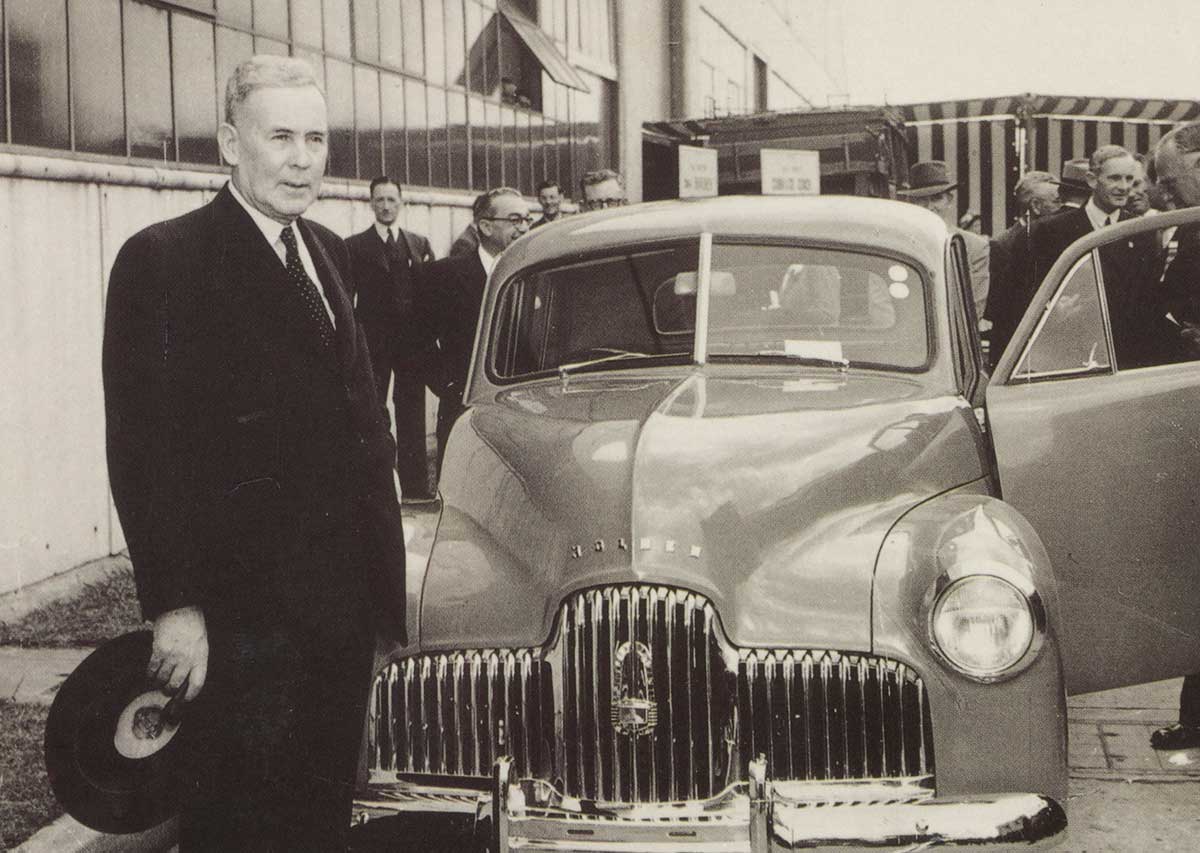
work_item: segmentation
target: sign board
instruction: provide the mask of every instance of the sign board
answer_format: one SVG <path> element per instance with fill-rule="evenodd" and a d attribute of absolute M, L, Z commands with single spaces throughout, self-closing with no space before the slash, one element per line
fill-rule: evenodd
<path fill-rule="evenodd" d="M 718 153 L 716 149 L 682 145 L 678 147 L 679 157 L 679 198 L 711 197 L 718 195 Z"/>
<path fill-rule="evenodd" d="M 760 153 L 761 159 L 761 169 L 762 195 L 816 195 L 820 193 L 820 164 L 818 151 L 787 149 L 771 149 L 763 148 Z"/>

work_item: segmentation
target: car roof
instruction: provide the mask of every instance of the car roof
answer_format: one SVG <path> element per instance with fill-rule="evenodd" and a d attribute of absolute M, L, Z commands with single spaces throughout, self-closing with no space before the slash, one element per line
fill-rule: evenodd
<path fill-rule="evenodd" d="M 794 239 L 870 249 L 907 256 L 930 270 L 940 269 L 948 229 L 939 217 L 915 205 L 897 201 L 846 196 L 727 196 L 715 198 L 653 202 L 565 217 L 534 230 L 511 245 L 502 256 L 495 276 L 500 281 L 517 268 L 562 257 L 644 242 L 710 233 L 717 237 L 765 237 L 775 239 Z"/>

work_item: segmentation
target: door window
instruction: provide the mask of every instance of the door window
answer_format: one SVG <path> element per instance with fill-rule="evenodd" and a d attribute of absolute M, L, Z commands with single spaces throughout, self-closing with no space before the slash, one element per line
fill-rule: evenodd
<path fill-rule="evenodd" d="M 1038 380 L 1111 372 L 1111 359 L 1094 253 L 1089 253 L 1076 263 L 1049 304 L 1013 374 L 1013 379 Z"/>

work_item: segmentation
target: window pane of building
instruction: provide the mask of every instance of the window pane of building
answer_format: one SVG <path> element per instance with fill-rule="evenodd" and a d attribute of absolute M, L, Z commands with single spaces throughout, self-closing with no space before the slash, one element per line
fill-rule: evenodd
<path fill-rule="evenodd" d="M 410 184 L 429 185 L 429 145 L 425 86 L 417 81 L 405 80 L 405 104 L 407 151 Z"/>
<path fill-rule="evenodd" d="M 354 126 L 354 81 L 353 68 L 349 63 L 326 58 L 326 94 L 329 128 L 329 160 L 328 173 L 334 176 L 352 178 L 356 176 Z"/>
<path fill-rule="evenodd" d="M 382 75 L 381 97 L 381 121 L 383 134 L 384 158 L 384 166 L 383 171 L 400 183 L 408 182 L 406 159 L 404 96 L 404 79 L 398 76 L 386 73 Z"/>
<path fill-rule="evenodd" d="M 376 63 L 379 59 L 379 17 L 377 0 L 353 0 L 353 18 L 355 57 L 360 60 Z"/>
<path fill-rule="evenodd" d="M 442 3 L 434 1 L 425 4 L 424 24 L 425 28 L 425 77 L 431 83 L 441 84 L 446 81 L 445 60 L 445 36 Z"/>
<path fill-rule="evenodd" d="M 253 28 L 253 13 L 251 0 L 216 0 L 216 13 L 218 20 L 231 25 L 248 29 Z"/>
<path fill-rule="evenodd" d="M 120 0 L 69 0 L 71 94 L 73 105 L 76 151 L 125 156 L 125 128 L 124 99 L 121 56 L 112 46 L 120 43 Z"/>
<path fill-rule="evenodd" d="M 401 0 L 401 13 L 403 25 L 403 34 L 404 69 L 419 75 L 424 75 L 425 64 L 424 55 L 424 17 L 422 0 Z"/>
<path fill-rule="evenodd" d="M 380 60 L 382 64 L 398 69 L 403 67 L 403 35 L 406 22 L 403 20 L 400 0 L 379 0 L 379 20 Z M 415 25 L 420 25 L 418 19 Z"/>
<path fill-rule="evenodd" d="M 321 48 L 323 44 L 323 32 L 321 0 L 291 0 L 291 29 L 293 42 L 315 48 Z"/>
<path fill-rule="evenodd" d="M 501 110 L 502 138 L 502 146 L 504 154 L 504 167 L 503 180 L 505 185 L 515 188 L 520 187 L 520 171 L 517 145 L 516 122 L 516 110 L 509 106 L 502 106 Z"/>
<path fill-rule="evenodd" d="M 184 162 L 213 164 L 220 161 L 216 142 L 217 110 L 214 36 L 212 24 L 186 15 L 175 15 L 172 20 L 171 33 L 173 65 L 177 71 L 174 76 L 175 131 L 178 142 L 178 159 Z"/>
<path fill-rule="evenodd" d="M 522 109 L 516 110 L 518 154 L 520 173 L 520 182 L 519 187 L 524 194 L 532 194 L 534 185 L 532 165 L 531 148 L 530 115 L 529 111 Z"/>
<path fill-rule="evenodd" d="M 485 117 L 487 137 L 488 157 L 488 181 L 487 188 L 504 185 L 503 166 L 503 143 L 500 107 L 494 101 L 485 101 Z"/>
<path fill-rule="evenodd" d="M 444 5 L 445 21 L 447 82 L 456 86 L 467 86 L 467 78 L 464 41 L 465 37 L 465 26 L 463 0 L 446 0 Z"/>
<path fill-rule="evenodd" d="M 569 190 L 569 187 L 562 187 L 558 161 L 559 157 L 557 141 L 559 131 L 558 124 L 546 119 L 544 127 L 545 143 L 544 147 L 546 172 L 545 180 L 558 182 L 563 191 Z"/>
<path fill-rule="evenodd" d="M 168 12 L 127 0 L 124 11 L 124 36 L 126 95 L 129 148 L 132 156 L 163 160 L 175 159 L 172 125 L 168 31 Z"/>
<path fill-rule="evenodd" d="M 60 148 L 70 148 L 69 110 L 68 103 L 66 10 L 65 0 L 9 0 L 5 4 L 7 14 L 11 109 L 12 116 L 11 137 L 13 143 Z"/>
<path fill-rule="evenodd" d="M 359 177 L 366 179 L 373 178 L 383 172 L 383 157 L 381 133 L 380 97 L 379 74 L 374 69 L 358 66 L 355 70 L 355 122 L 358 145 L 358 167 Z"/>
<path fill-rule="evenodd" d="M 469 173 L 467 116 L 466 109 L 466 96 L 463 92 L 451 90 L 447 93 L 448 117 L 448 128 L 450 152 L 450 186 L 466 190 L 471 186 Z"/>
<path fill-rule="evenodd" d="M 288 10 L 288 0 L 254 0 L 253 7 L 253 24 L 256 32 L 275 39 L 286 41 L 289 37 Z"/>
<path fill-rule="evenodd" d="M 486 45 L 482 38 L 485 18 L 483 8 L 474 0 L 466 0 L 464 30 L 466 55 L 464 59 L 467 78 L 465 83 L 472 92 L 483 93 L 481 85 L 486 59 Z"/>
<path fill-rule="evenodd" d="M 430 178 L 432 186 L 441 187 L 449 187 L 449 156 L 446 105 L 446 92 L 442 89 L 430 86 L 427 91 L 427 102 L 430 148 Z"/>
<path fill-rule="evenodd" d="M 324 28 L 325 50 L 329 53 L 337 54 L 346 57 L 351 56 L 351 34 L 350 5 L 344 0 L 323 0 L 324 14 Z"/>
<path fill-rule="evenodd" d="M 260 36 L 254 36 L 254 50 L 256 54 L 265 54 L 283 56 L 289 56 L 289 45 L 285 42 Z"/>
<path fill-rule="evenodd" d="M 217 85 L 221 106 L 219 112 L 220 118 L 224 122 L 224 95 L 226 85 L 236 66 L 253 55 L 253 38 L 248 34 L 218 26 L 216 33 Z"/>
<path fill-rule="evenodd" d="M 546 165 L 544 127 L 544 120 L 541 113 L 530 113 L 530 140 L 531 144 L 532 174 L 531 180 L 534 187 L 546 179 Z"/>
<path fill-rule="evenodd" d="M 488 158 L 486 116 L 483 99 L 476 97 L 470 97 L 467 104 L 468 112 L 468 121 L 471 131 L 471 188 L 478 191 L 486 189 L 488 184 L 487 180 Z"/>

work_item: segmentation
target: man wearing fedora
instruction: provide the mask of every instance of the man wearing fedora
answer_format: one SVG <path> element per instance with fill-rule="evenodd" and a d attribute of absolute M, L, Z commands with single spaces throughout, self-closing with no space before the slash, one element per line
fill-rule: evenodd
<path fill-rule="evenodd" d="M 1017 183 L 1014 193 L 1019 213 L 1017 221 L 1002 234 L 990 241 L 990 287 L 987 318 L 992 325 L 989 335 L 992 360 L 998 358 L 1007 344 L 1031 297 L 1022 285 L 1021 277 L 1010 270 L 1011 265 L 1028 256 L 1031 249 L 1030 233 L 1034 223 L 1044 217 L 1057 213 L 1062 207 L 1058 180 L 1048 172 L 1033 170 L 1025 173 Z"/>
<path fill-rule="evenodd" d="M 989 274 L 989 243 L 986 237 L 958 227 L 958 213 L 955 201 L 958 184 L 949 174 L 947 164 L 942 160 L 919 161 L 910 168 L 908 186 L 899 193 L 904 200 L 925 208 L 938 215 L 951 231 L 961 235 L 966 246 L 971 278 L 972 295 L 976 310 L 976 317 L 983 321 L 990 283 Z"/>
<path fill-rule="evenodd" d="M 1091 191 L 1087 179 L 1089 164 L 1088 158 L 1082 157 L 1069 160 L 1063 162 L 1060 173 L 1059 190 L 1064 208 L 1080 208 L 1087 202 L 1091 195 Z"/>

